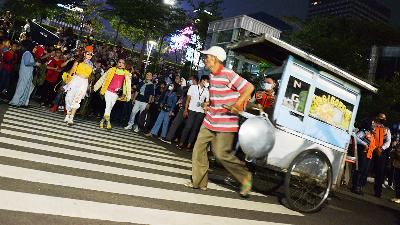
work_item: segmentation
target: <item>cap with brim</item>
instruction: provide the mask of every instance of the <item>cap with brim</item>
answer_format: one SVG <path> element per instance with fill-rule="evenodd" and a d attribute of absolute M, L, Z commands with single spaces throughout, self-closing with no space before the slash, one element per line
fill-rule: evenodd
<path fill-rule="evenodd" d="M 222 62 L 224 62 L 226 59 L 226 53 L 224 49 L 218 46 L 212 46 L 211 48 L 207 50 L 201 51 L 202 54 L 215 56 L 217 58 Z"/>

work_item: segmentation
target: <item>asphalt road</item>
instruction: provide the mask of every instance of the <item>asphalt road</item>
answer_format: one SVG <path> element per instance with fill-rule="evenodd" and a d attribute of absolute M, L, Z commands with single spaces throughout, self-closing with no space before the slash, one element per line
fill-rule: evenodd
<path fill-rule="evenodd" d="M 115 127 L 111 132 L 97 128 L 97 122 L 77 119 L 75 126 L 69 127 L 63 123 L 63 115 L 51 113 L 42 108 L 16 109 L 0 105 L 0 224 L 135 224 L 184 225 L 209 224 L 224 225 L 281 224 L 318 225 L 323 224 L 342 225 L 366 225 L 370 224 L 383 225 L 400 224 L 400 213 L 395 211 L 341 195 L 333 195 L 321 211 L 311 214 L 298 213 L 287 208 L 279 190 L 268 194 L 255 193 L 248 199 L 241 199 L 233 188 L 223 184 L 224 170 L 213 166 L 210 171 L 211 177 L 210 190 L 204 191 L 188 189 L 182 185 L 189 180 L 191 169 L 190 153 L 176 150 L 153 139 L 147 139 L 140 135 Z M 258 190 L 269 184 L 258 180 Z"/>

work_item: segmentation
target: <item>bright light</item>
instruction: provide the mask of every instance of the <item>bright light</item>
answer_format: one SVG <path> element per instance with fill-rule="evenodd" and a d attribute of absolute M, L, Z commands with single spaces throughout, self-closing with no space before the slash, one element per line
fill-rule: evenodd
<path fill-rule="evenodd" d="M 170 39 L 170 52 L 176 52 L 176 51 L 184 49 L 189 44 L 191 40 L 191 36 L 192 36 L 194 32 L 192 26 L 188 26 L 190 27 L 187 27 L 182 30 L 178 31 L 178 33 L 177 34 L 173 34 Z"/>
<path fill-rule="evenodd" d="M 176 4 L 176 1 L 174 0 L 164 0 L 164 4 L 166 4 L 172 6 Z"/>
<path fill-rule="evenodd" d="M 81 12 L 82 14 L 83 10 L 83 9 L 78 7 L 74 7 L 71 5 L 69 5 L 57 4 L 57 6 L 68 10 L 76 12 Z"/>
<path fill-rule="evenodd" d="M 148 41 L 149 46 L 150 45 L 154 45 L 153 46 L 157 45 L 157 42 L 152 40 Z"/>

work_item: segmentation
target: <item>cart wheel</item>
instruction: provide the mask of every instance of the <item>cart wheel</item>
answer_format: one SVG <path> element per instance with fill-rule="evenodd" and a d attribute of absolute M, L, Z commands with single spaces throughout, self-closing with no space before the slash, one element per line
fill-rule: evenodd
<path fill-rule="evenodd" d="M 332 167 L 328 158 L 322 152 L 311 150 L 313 151 L 306 151 L 297 156 L 293 161 L 289 167 L 285 179 L 285 193 L 288 205 L 294 210 L 301 212 L 314 212 L 320 209 L 322 205 L 328 196 L 332 185 Z"/>

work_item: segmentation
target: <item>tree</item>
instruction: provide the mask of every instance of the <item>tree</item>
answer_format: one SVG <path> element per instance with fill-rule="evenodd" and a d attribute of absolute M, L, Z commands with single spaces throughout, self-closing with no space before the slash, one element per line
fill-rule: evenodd
<path fill-rule="evenodd" d="M 367 78 L 368 67 L 369 63 L 370 53 L 372 45 L 391 45 L 400 43 L 400 30 L 385 24 L 361 20 L 345 18 L 318 18 L 313 20 L 307 21 L 302 25 L 302 29 L 297 31 L 290 35 L 289 40 L 291 43 L 336 65 L 354 73 L 363 78 Z"/>
<path fill-rule="evenodd" d="M 3 8 L 4 10 L 8 10 L 12 12 L 17 20 L 22 20 L 38 18 L 45 18 L 54 15 L 56 11 L 56 7 L 57 7 L 54 1 L 50 2 L 49 2 L 45 0 L 6 0 L 4 3 Z"/>
<path fill-rule="evenodd" d="M 204 47 L 207 37 L 207 33 L 209 25 L 212 22 L 218 20 L 222 18 L 222 7 L 223 0 L 201 1 L 189 0 L 185 0 L 189 3 L 190 7 L 189 11 L 191 15 L 193 23 L 195 27 L 195 33 L 199 35 L 200 41 L 202 46 Z"/>
<path fill-rule="evenodd" d="M 152 38 L 163 37 L 172 30 L 176 30 L 178 25 L 186 22 L 186 16 L 183 10 L 179 8 L 171 7 L 165 4 L 160 0 L 136 0 L 133 5 L 132 1 L 126 0 L 108 0 L 108 4 L 112 7 L 112 13 L 120 19 L 123 24 L 128 24 L 134 28 L 142 30 L 144 34 L 143 41 L 142 40 L 143 45 L 140 56 L 140 62 L 144 59 L 144 55 L 147 41 Z"/>

